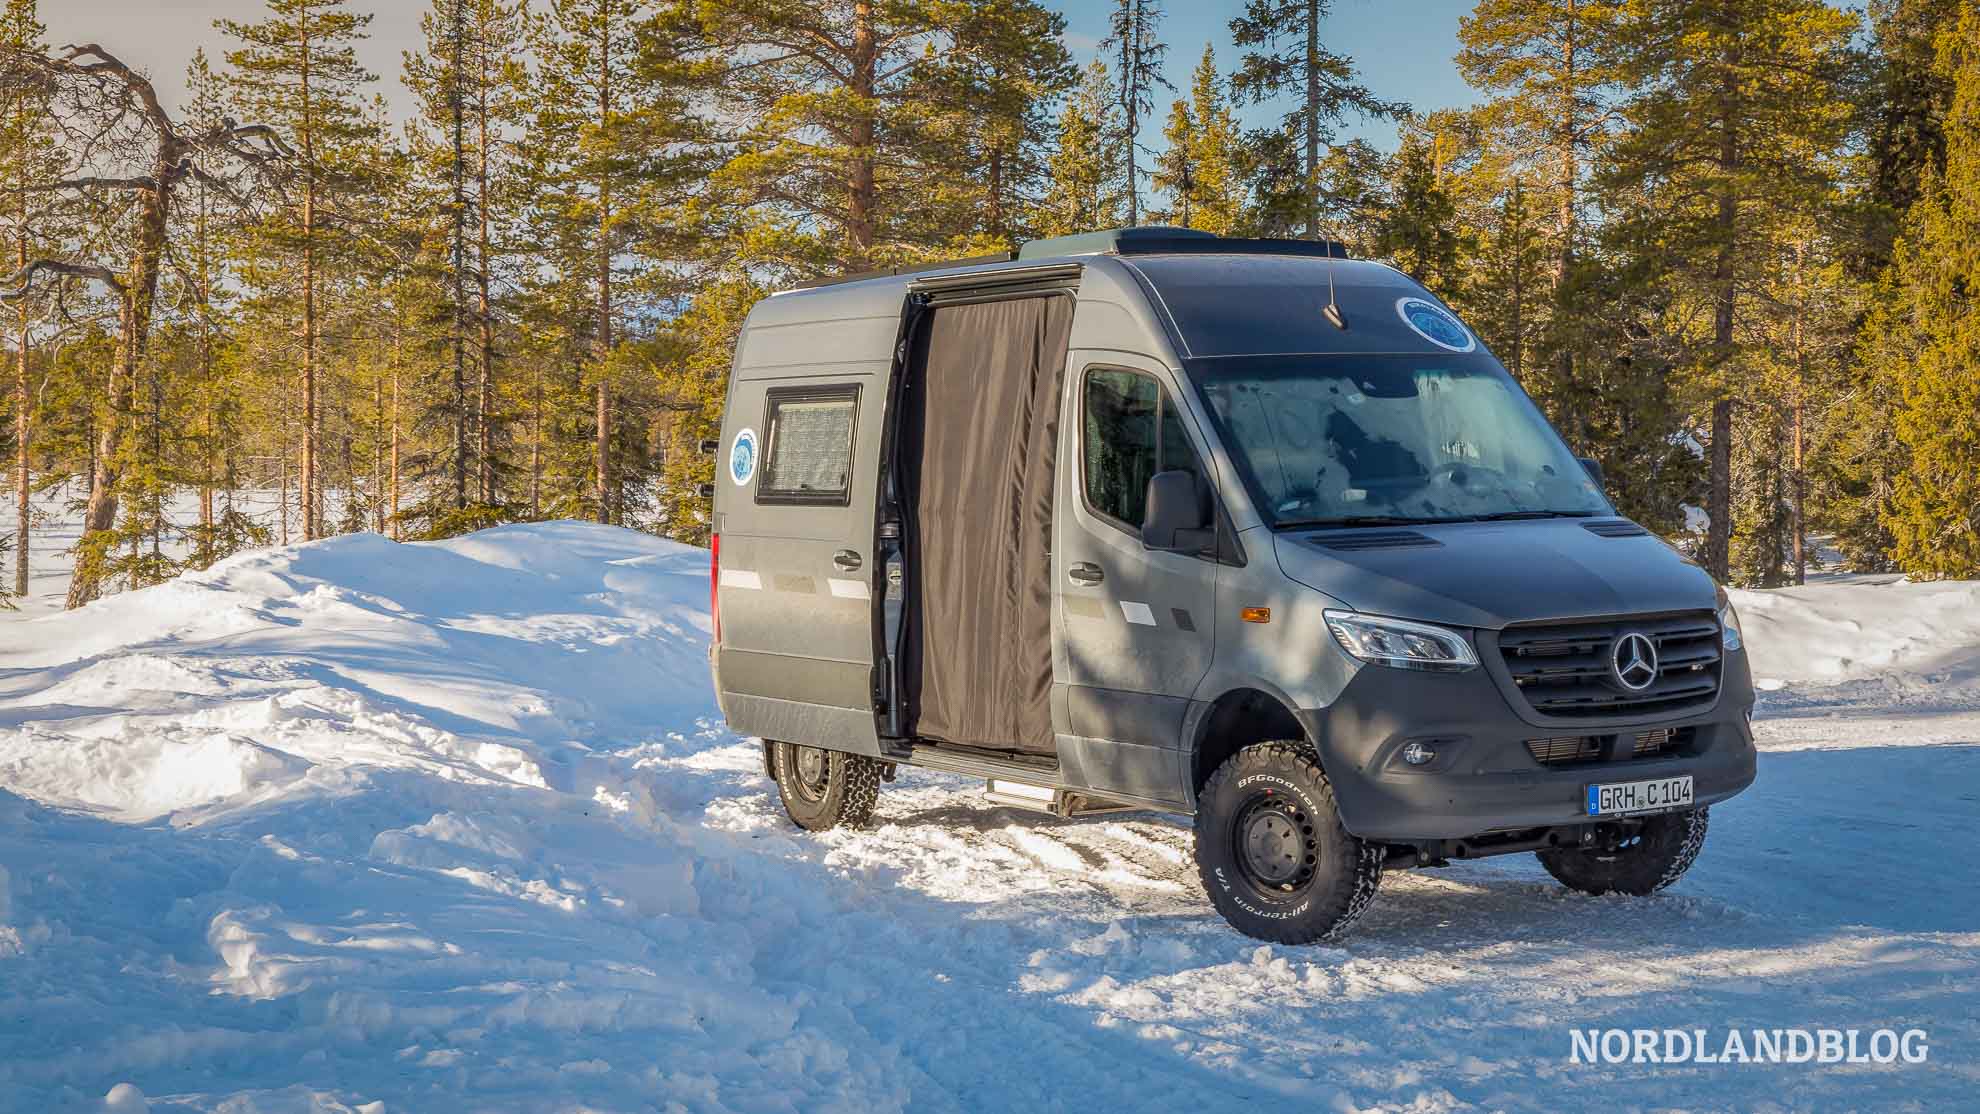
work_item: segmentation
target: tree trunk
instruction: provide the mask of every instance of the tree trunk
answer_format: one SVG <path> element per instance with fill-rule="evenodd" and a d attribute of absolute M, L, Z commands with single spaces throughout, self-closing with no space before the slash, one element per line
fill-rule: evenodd
<path fill-rule="evenodd" d="M 29 592 L 31 540 L 30 463 L 33 411 L 29 375 L 29 339 L 30 316 L 27 297 L 23 297 L 17 302 L 16 395 L 16 442 L 15 467 L 16 497 L 16 564 L 13 594 L 24 597 Z M 16 236 L 17 270 L 27 267 L 26 195 L 23 191 L 21 221 Z M 19 180 L 24 190 L 25 176 L 24 169 Z"/>
<path fill-rule="evenodd" d="M 598 276 L 597 307 L 598 319 L 595 331 L 595 474 L 598 523 L 612 522 L 612 478 L 610 444 L 610 391 L 607 367 L 612 341 L 611 247 L 610 243 L 611 187 L 609 171 L 601 168 L 596 185 L 598 193 L 597 264 Z M 609 22 L 601 22 L 598 82 L 598 121 L 601 131 L 609 125 L 611 102 L 611 58 L 612 42 Z M 866 8 L 869 0 L 860 0 L 859 8 Z"/>
<path fill-rule="evenodd" d="M 542 470 L 541 461 L 543 408 L 542 373 L 539 365 L 534 374 L 532 385 L 531 449 L 530 454 L 530 504 L 532 521 L 542 518 L 541 490 Z"/>
<path fill-rule="evenodd" d="M 1560 178 L 1557 220 L 1558 245 L 1554 268 L 1553 302 L 1556 315 L 1567 315 L 1566 301 L 1578 234 L 1579 139 L 1578 99 L 1577 16 L 1575 0 L 1569 0 L 1562 52 L 1563 74 L 1560 130 L 1557 134 L 1556 153 Z M 1575 353 L 1571 343 L 1563 343 L 1555 358 L 1559 389 L 1556 394 L 1557 417 L 1566 427 L 1571 444 L 1579 451 L 1585 450 L 1587 441 L 1578 421 L 1575 385 Z"/>
<path fill-rule="evenodd" d="M 495 503 L 492 427 L 494 356 L 490 288 L 489 120 L 489 92 L 488 55 L 485 43 L 478 43 L 476 52 L 478 77 L 476 111 L 477 130 L 478 268 L 479 377 L 476 409 L 478 501 L 485 505 Z"/>
<path fill-rule="evenodd" d="M 1722 187 L 1717 203 L 1717 226 L 1722 239 L 1714 266 L 1713 284 L 1715 301 L 1711 389 L 1715 396 L 1711 410 L 1711 434 L 1707 512 L 1710 519 L 1703 557 L 1704 568 L 1722 583 L 1728 578 L 1732 527 L 1732 425 L 1734 404 L 1722 379 L 1734 351 L 1737 299 L 1735 266 L 1738 230 L 1738 199 L 1730 184 Z M 1718 163 L 1721 173 L 1730 178 L 1739 166 L 1738 131 L 1732 116 L 1734 90 L 1724 90 Z"/>
<path fill-rule="evenodd" d="M 303 415 L 302 452 L 299 472 L 300 512 L 304 541 L 313 540 L 321 535 L 318 449 L 319 423 L 316 377 L 315 246 L 314 238 L 316 193 L 309 26 L 306 17 L 299 20 L 301 125 L 299 137 L 303 166 L 302 247 L 303 321 L 302 367 Z"/>
<path fill-rule="evenodd" d="M 452 133 L 451 291 L 452 345 L 452 390 L 454 441 L 452 472 L 455 508 L 464 508 L 468 501 L 468 425 L 471 413 L 466 384 L 466 294 L 464 285 L 466 260 L 465 107 L 461 86 L 465 65 L 465 19 L 463 0 L 454 0 L 452 8 L 452 67 L 448 78 Z"/>
<path fill-rule="evenodd" d="M 853 149 L 847 211 L 848 269 L 854 271 L 866 270 L 872 263 L 871 253 L 876 239 L 875 212 L 877 201 L 876 169 L 873 154 L 878 122 L 870 111 L 865 111 L 853 124 Z M 851 91 L 861 104 L 871 105 L 877 82 L 877 44 L 872 0 L 854 0 L 851 54 Z"/>
<path fill-rule="evenodd" d="M 162 138 L 151 170 L 154 187 L 136 191 L 137 222 L 130 266 L 120 298 L 120 344 L 108 387 L 108 406 L 98 428 L 92 451 L 91 487 L 83 521 L 77 563 L 64 606 L 75 609 L 99 598 L 102 584 L 100 558 L 110 540 L 102 536 L 115 526 L 122 466 L 121 442 L 131 407 L 137 371 L 147 351 L 150 322 L 167 232 L 168 212 L 164 194 L 177 161 L 174 141 Z"/>
<path fill-rule="evenodd" d="M 1320 0 L 1306 0 L 1305 26 L 1306 32 L 1305 74 L 1306 78 L 1305 104 L 1303 108 L 1305 139 L 1304 165 L 1305 195 L 1307 206 L 1307 235 L 1309 239 L 1320 239 L 1320 212 L 1318 176 L 1320 88 L 1318 28 L 1321 16 Z"/>
<path fill-rule="evenodd" d="M 400 386 L 399 371 L 396 361 L 392 373 L 392 388 L 388 512 L 389 536 L 396 541 L 401 537 L 401 526 L 398 518 L 401 494 Z"/>

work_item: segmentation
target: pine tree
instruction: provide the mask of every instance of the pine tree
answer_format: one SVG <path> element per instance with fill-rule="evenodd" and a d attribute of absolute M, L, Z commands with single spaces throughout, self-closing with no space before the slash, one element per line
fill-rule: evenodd
<path fill-rule="evenodd" d="M 406 56 L 405 83 L 421 104 L 419 161 L 431 179 L 448 233 L 449 251 L 444 262 L 445 275 L 449 390 L 436 397 L 453 432 L 437 468 L 450 478 L 453 509 L 499 504 L 497 481 L 499 359 L 495 291 L 499 273 L 506 271 L 519 194 L 513 151 L 527 122 L 528 77 L 519 59 L 525 39 L 524 6 L 493 0 L 437 0 L 421 18 L 426 50 Z"/>
<path fill-rule="evenodd" d="M 1968 9 L 1954 30 L 1939 39 L 1940 65 L 1954 86 L 1944 126 L 1946 150 L 1944 173 L 1928 172 L 1895 252 L 1888 277 L 1889 294 L 1866 327 L 1864 360 L 1876 376 L 1893 384 L 1898 405 L 1894 425 L 1909 465 L 1898 477 L 1883 523 L 1894 538 L 1896 563 L 1918 578 L 1980 578 L 1980 301 L 1980 136 L 1980 14 Z"/>
<path fill-rule="evenodd" d="M 1125 167 L 1116 157 L 1120 149 L 1108 139 L 1116 127 L 1118 108 L 1112 96 L 1113 82 L 1104 62 L 1096 59 L 1086 70 L 1082 82 L 1071 95 L 1060 115 L 1058 142 L 1047 163 L 1050 184 L 1038 223 L 1040 235 L 1059 236 L 1122 226 L 1125 219 Z"/>
<path fill-rule="evenodd" d="M 1632 251 L 1649 262 L 1676 297 L 1692 303 L 1711 323 L 1708 331 L 1691 339 L 1684 372 L 1709 413 L 1704 440 L 1709 453 L 1708 528 L 1701 561 L 1715 577 L 1727 577 L 1733 524 L 1733 431 L 1736 387 L 1753 350 L 1752 332 L 1742 318 L 1752 280 L 1777 258 L 1778 241 L 1790 215 L 1815 211 L 1832 200 L 1837 159 L 1851 118 L 1843 87 L 1854 18 L 1817 0 L 1640 0 L 1617 30 L 1620 74 L 1635 90 L 1626 107 L 1631 132 L 1619 140 L 1605 171 L 1605 186 L 1640 200 L 1629 216 Z"/>
<path fill-rule="evenodd" d="M 215 24 L 241 45 L 227 53 L 239 101 L 247 111 L 282 129 L 297 150 L 298 207 L 278 214 L 265 230 L 272 246 L 299 258 L 301 439 L 299 475 L 302 530 L 306 540 L 323 532 L 318 296 L 320 264 L 336 221 L 337 162 L 347 147 L 372 140 L 355 92 L 375 77 L 357 62 L 355 48 L 372 16 L 343 10 L 347 0 L 267 0 L 268 18 L 253 25 L 224 19 Z"/>
<path fill-rule="evenodd" d="M 1460 24 L 1459 66 L 1469 83 L 1493 96 L 1477 115 L 1512 155 L 1512 171 L 1534 185 L 1527 204 L 1546 206 L 1553 216 L 1548 234 L 1549 276 L 1545 298 L 1529 299 L 1538 347 L 1530 376 L 1538 392 L 1560 398 L 1575 392 L 1579 307 L 1567 305 L 1576 254 L 1583 249 L 1588 175 L 1608 136 L 1617 94 L 1616 31 L 1624 6 L 1616 0 L 1484 0 Z"/>
<path fill-rule="evenodd" d="M 12 268 L 19 272 L 42 250 L 54 222 L 42 194 L 30 187 L 54 180 L 61 174 L 63 160 L 57 140 L 49 133 L 48 100 L 29 82 L 9 82 L 0 94 L 0 181 L 7 189 L 6 212 L 1 215 Z M 46 301 L 25 295 L 14 299 L 10 314 L 15 334 L 11 362 L 15 508 L 13 595 L 26 595 L 29 584 L 33 436 L 35 429 L 35 382 L 31 337 L 38 317 L 47 309 Z M 0 50 L 40 55 L 44 47 L 36 0 L 8 0 L 0 18 Z M 0 589 L 0 602 L 9 593 Z"/>
<path fill-rule="evenodd" d="M 1064 18 L 1030 0 L 973 0 L 951 22 L 952 46 L 920 67 L 929 112 L 922 133 L 930 163 L 954 168 L 954 172 L 932 182 L 942 192 L 929 200 L 933 216 L 948 219 L 946 250 L 960 257 L 1014 249 L 1034 232 L 1031 223 L 1044 182 L 1051 121 L 1047 108 L 1071 87 L 1078 74 L 1062 41 Z"/>
<path fill-rule="evenodd" d="M 1320 33 L 1332 0 L 1247 0 L 1243 13 L 1230 21 L 1234 45 L 1246 50 L 1231 83 L 1235 92 L 1255 104 L 1290 97 L 1298 99 L 1278 130 L 1279 156 L 1260 158 L 1269 165 L 1296 156 L 1299 171 L 1296 183 L 1279 179 L 1268 203 L 1301 222 L 1308 238 L 1322 237 L 1321 148 L 1332 145 L 1336 126 L 1351 114 L 1367 118 L 1399 118 L 1408 111 L 1406 105 L 1381 99 L 1360 82 L 1351 60 L 1326 48 Z"/>

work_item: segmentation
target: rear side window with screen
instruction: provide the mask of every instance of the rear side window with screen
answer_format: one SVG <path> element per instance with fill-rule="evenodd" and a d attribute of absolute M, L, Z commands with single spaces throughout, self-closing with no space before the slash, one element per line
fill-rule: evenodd
<path fill-rule="evenodd" d="M 769 392 L 766 419 L 766 446 L 755 500 L 760 503 L 846 505 L 850 502 L 852 453 L 858 395 L 857 385 L 777 389 Z"/>

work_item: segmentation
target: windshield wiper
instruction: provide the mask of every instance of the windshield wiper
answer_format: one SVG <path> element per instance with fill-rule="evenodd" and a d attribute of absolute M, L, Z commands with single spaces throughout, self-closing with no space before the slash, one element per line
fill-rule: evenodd
<path fill-rule="evenodd" d="M 1540 510 L 1517 510 L 1491 513 L 1469 516 L 1473 521 L 1501 521 L 1531 519 L 1562 518 L 1580 518 L 1593 517 L 1595 512 L 1587 511 Z"/>

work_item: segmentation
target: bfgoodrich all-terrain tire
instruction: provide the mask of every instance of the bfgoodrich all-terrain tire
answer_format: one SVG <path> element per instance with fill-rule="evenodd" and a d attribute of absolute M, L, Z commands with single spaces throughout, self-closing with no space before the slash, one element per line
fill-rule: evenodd
<path fill-rule="evenodd" d="M 1212 775 L 1199 794 L 1195 825 L 1195 856 L 1202 882 L 1219 914 L 1247 936 L 1285 944 L 1310 944 L 1341 934 L 1363 914 L 1376 893 L 1382 873 L 1383 849 L 1353 837 L 1341 824 L 1332 787 L 1309 748 L 1297 742 L 1266 742 L 1247 747 L 1230 758 Z"/>
<path fill-rule="evenodd" d="M 876 804 L 884 764 L 874 758 L 782 742 L 769 742 L 772 772 L 789 817 L 802 828 L 821 832 L 839 826 L 863 826 L 870 820 Z"/>
<path fill-rule="evenodd" d="M 1708 808 L 1688 811 L 1664 814 L 1646 819 L 1632 836 L 1610 850 L 1552 849 L 1535 853 L 1551 876 L 1572 889 L 1591 894 L 1618 893 L 1643 896 L 1672 885 L 1692 865 L 1701 850 L 1708 826 Z"/>

